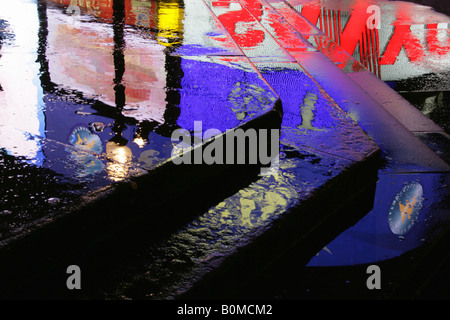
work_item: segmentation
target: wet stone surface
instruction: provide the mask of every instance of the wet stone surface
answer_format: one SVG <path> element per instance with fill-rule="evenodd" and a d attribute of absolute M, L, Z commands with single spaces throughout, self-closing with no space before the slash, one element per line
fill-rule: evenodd
<path fill-rule="evenodd" d="M 322 201 L 330 210 L 353 196 L 345 187 L 332 192 L 327 188 L 378 152 L 380 148 L 357 125 L 359 107 L 355 104 L 352 114 L 346 114 L 329 96 L 334 92 L 345 101 L 341 83 L 334 84 L 325 91 L 320 85 L 339 72 L 358 72 L 367 68 L 395 87 L 424 84 L 390 78 L 401 70 L 408 70 L 401 63 L 413 63 L 421 54 L 418 46 L 413 50 L 407 45 L 406 55 L 395 56 L 395 43 L 388 45 L 383 67 L 368 59 L 381 52 L 364 55 L 365 37 L 355 48 L 336 31 L 357 16 L 367 3 L 353 7 L 346 1 L 341 8 L 332 2 L 260 0 L 203 1 L 187 0 L 180 2 L 152 1 L 110 1 L 84 2 L 79 8 L 67 0 L 34 2 L 17 1 L 17 7 L 0 4 L 0 181 L 0 240 L 3 244 L 14 236 L 27 233 L 37 225 L 49 222 L 91 192 L 145 175 L 167 161 L 176 146 L 170 135 L 177 129 L 184 129 L 194 137 L 212 128 L 222 131 L 247 123 L 269 112 L 279 97 L 283 106 L 279 170 L 259 178 L 237 192 L 198 212 L 181 228 L 156 241 L 149 234 L 134 252 L 120 236 L 114 241 L 126 247 L 97 255 L 106 264 L 109 258 L 119 260 L 98 283 L 104 283 L 85 294 L 108 299 L 162 299 L 173 298 L 191 288 L 193 284 L 218 267 L 230 256 L 250 244 L 319 192 L 327 189 L 336 202 Z M 364 200 L 364 208 L 358 207 L 357 214 L 371 213 L 333 242 L 333 232 L 312 243 L 311 266 L 331 266 L 377 262 L 409 252 L 432 238 L 448 220 L 448 173 L 422 172 L 408 162 L 399 163 L 403 174 L 381 171 L 375 194 Z M 434 52 L 426 52 L 420 68 L 436 67 L 437 83 L 424 76 L 437 96 L 434 102 L 445 101 L 437 92 L 446 92 L 445 64 L 430 64 L 430 57 L 445 50 L 445 16 L 432 16 L 438 20 L 421 20 L 421 15 L 415 15 L 414 32 L 409 33 L 407 21 L 401 21 L 395 37 L 390 38 L 380 33 L 383 45 L 400 36 L 426 40 Z M 408 234 L 389 229 L 389 214 L 406 215 L 394 200 L 405 200 L 398 193 L 413 183 L 421 183 L 423 193 Z M 401 7 L 392 6 L 383 30 L 393 31 Z M 291 256 L 291 265 L 306 264 L 307 253 Z M 151 230 L 165 228 L 157 224 L 166 212 L 160 208 Z M 284 287 L 292 289 L 296 283 L 289 277 Z M 355 183 L 348 181 L 346 187 L 367 183 L 354 178 Z M 357 32 L 364 30 L 365 20 L 356 27 Z M 237 274 L 245 277 L 248 270 L 243 267 Z M 129 257 L 125 260 L 117 253 L 125 251 Z M 326 21 L 337 22 L 335 28 L 326 25 Z M 278 297 L 289 297 L 291 293 L 280 292 Z M 174 180 L 174 186 L 190 182 Z M 140 187 L 132 183 L 127 186 L 134 190 Z M 154 194 L 159 194 L 158 186 L 152 186 Z M 97 256 L 95 249 L 85 256 Z M 369 169 L 375 174 L 375 162 Z M 373 48 L 383 48 L 369 41 Z M 202 202 L 200 194 L 194 201 Z"/>
<path fill-rule="evenodd" d="M 85 192 L 83 185 L 74 179 L 69 179 L 50 170 L 45 168 L 37 168 L 31 164 L 25 163 L 26 159 L 22 159 L 8 155 L 4 150 L 0 150 L 0 163 L 2 167 L 2 173 L 0 177 L 0 183 L 2 186 L 0 195 L 1 199 L 0 204 L 0 242 L 26 230 L 28 225 L 41 219 L 46 219 L 51 220 L 53 217 L 53 213 L 57 213 L 66 206 L 69 206 L 75 197 Z"/>
<path fill-rule="evenodd" d="M 448 93 L 450 89 L 449 79 L 450 39 L 450 19 L 444 5 L 436 1 L 386 1 L 382 0 L 368 1 L 306 1 L 290 0 L 289 2 L 301 16 L 324 33 L 320 35 L 316 34 L 307 36 L 308 41 L 342 70 L 347 73 L 369 70 L 431 119 L 448 132 Z M 365 23 L 371 19 L 371 12 L 366 10 L 373 5 L 380 9 L 380 16 L 378 28 L 368 28 Z"/>
<path fill-rule="evenodd" d="M 310 197 L 316 190 L 351 166 L 351 161 L 290 146 L 282 145 L 280 156 L 280 169 L 276 174 L 262 178 L 216 205 L 165 240 L 152 246 L 138 254 L 134 259 L 130 259 L 113 277 L 113 280 L 99 290 L 104 294 L 103 298 L 116 299 L 173 299 L 192 287 L 195 282 L 201 280 L 207 273 L 216 268 L 228 257 L 260 235 L 292 208 Z M 242 269 L 243 275 L 248 271 Z"/>
<path fill-rule="evenodd" d="M 262 178 L 213 206 L 178 232 L 138 254 L 137 263 L 123 264 L 119 274 L 111 270 L 116 287 L 102 287 L 103 297 L 140 298 L 170 297 L 185 290 L 228 256 L 265 232 L 280 216 L 311 196 L 318 189 L 379 148 L 304 72 L 288 52 L 314 50 L 295 29 L 283 25 L 284 18 L 265 2 L 252 3 L 236 1 L 227 8 L 212 2 L 185 1 L 184 5 L 153 1 L 125 8 L 118 6 L 82 7 L 79 15 L 68 15 L 69 2 L 62 1 L 41 1 L 37 4 L 20 3 L 21 15 L 12 9 L 2 11 L 2 18 L 10 24 L 15 39 L 3 44 L 0 62 L 2 91 L 0 97 L 3 117 L 0 144 L 5 165 L 1 169 L 14 177 L 6 182 L 12 189 L 21 187 L 21 174 L 29 168 L 34 173 L 23 173 L 29 181 L 45 176 L 45 183 L 37 183 L 25 193 L 39 193 L 34 214 L 26 208 L 29 200 L 13 202 L 17 194 L 6 194 L 10 206 L 2 210 L 4 240 L 13 229 L 19 232 L 37 220 L 49 221 L 51 212 L 64 213 L 64 208 L 91 192 L 145 174 L 170 158 L 175 145 L 170 136 L 177 129 L 185 129 L 193 137 L 213 128 L 222 132 L 253 120 L 269 111 L 280 96 L 285 100 L 281 139 L 280 170 Z M 247 15 L 246 31 L 255 34 L 254 43 L 233 28 L 237 10 Z M 19 27 L 25 13 L 29 17 L 30 29 L 35 30 L 33 37 Z M 261 22 L 251 14 L 266 13 L 269 18 Z M 22 88 L 15 85 L 18 80 L 23 82 Z M 201 122 L 200 130 L 194 122 Z"/>
<path fill-rule="evenodd" d="M 223 43 L 224 38 L 230 37 L 218 23 L 212 19 L 206 6 L 191 1 L 185 5 L 201 9 L 188 11 L 202 20 L 203 29 L 196 32 L 188 25 L 193 17 L 183 15 L 183 8 L 177 5 L 160 5 L 156 12 L 157 1 L 150 2 L 147 9 L 141 6 L 133 7 L 130 12 L 106 6 L 98 8 L 82 8 L 79 16 L 67 14 L 68 3 L 61 1 L 42 1 L 38 4 L 19 2 L 15 8 L 5 4 L 1 16 L 2 45 L 0 63 L 2 92 L 0 90 L 0 146 L 2 153 L 2 192 L 6 193 L 2 200 L 2 239 L 20 228 L 61 208 L 66 201 L 73 202 L 79 196 L 144 173 L 168 160 L 177 143 L 171 140 L 172 131 L 183 128 L 194 135 L 194 121 L 201 122 L 199 135 L 211 128 L 224 132 L 270 111 L 277 97 L 243 56 L 229 57 L 238 51 L 231 41 Z M 172 24 L 169 29 L 148 25 L 158 15 L 168 14 L 179 23 L 179 28 Z M 21 20 L 29 18 L 28 29 L 19 28 Z M 185 20 L 189 22 L 180 34 Z M 46 202 L 50 198 L 62 200 Z M 25 188 L 31 182 L 32 189 Z M 183 47 L 180 38 L 187 44 Z"/>
<path fill-rule="evenodd" d="M 359 161 L 379 147 L 369 138 L 365 134 L 352 118 L 340 109 L 337 105 L 305 72 L 298 64 L 290 63 L 259 63 L 255 65 L 283 102 L 283 114 L 281 142 L 298 147 L 308 147 L 314 150 L 354 161 Z"/>

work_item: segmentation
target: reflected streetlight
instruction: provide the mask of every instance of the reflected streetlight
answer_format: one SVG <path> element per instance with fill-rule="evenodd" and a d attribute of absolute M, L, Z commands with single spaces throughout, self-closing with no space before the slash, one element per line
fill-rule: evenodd
<path fill-rule="evenodd" d="M 126 178 L 131 164 L 133 154 L 130 148 L 126 146 L 128 140 L 120 136 L 116 136 L 106 143 L 106 155 L 109 161 L 106 168 L 109 178 L 114 181 L 120 181 Z"/>

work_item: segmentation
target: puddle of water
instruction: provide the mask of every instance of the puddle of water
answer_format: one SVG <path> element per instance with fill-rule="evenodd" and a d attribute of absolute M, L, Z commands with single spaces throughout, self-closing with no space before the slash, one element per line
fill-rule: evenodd
<path fill-rule="evenodd" d="M 19 99 L 19 108 L 16 101 L 4 100 L 3 119 L 17 129 L 67 144 L 73 130 L 79 127 L 92 128 L 92 123 L 101 123 L 103 129 L 91 133 L 100 137 L 103 143 L 108 135 L 122 138 L 129 129 L 135 132 L 135 137 L 127 140 L 132 141 L 141 148 L 147 145 L 149 140 L 145 134 L 156 131 L 162 136 L 169 137 L 172 130 L 181 126 L 191 131 L 194 121 L 203 121 L 204 130 L 212 127 L 222 130 L 229 129 L 260 114 L 272 105 L 276 97 L 244 58 L 227 57 L 234 52 L 226 52 L 226 56 L 204 57 L 197 62 L 193 59 L 184 59 L 181 43 L 172 41 L 176 35 L 190 46 L 204 48 L 208 54 L 219 47 L 217 43 L 228 34 L 222 33 L 217 22 L 211 19 L 207 7 L 202 4 L 203 16 L 196 11 L 199 7 L 197 2 L 187 2 L 186 7 L 190 7 L 188 17 L 194 16 L 203 21 L 203 28 L 195 33 L 191 25 L 183 26 L 185 9 L 176 3 L 145 2 L 127 3 L 123 11 L 115 10 L 105 1 L 99 5 L 89 4 L 78 8 L 79 14 L 68 15 L 68 1 L 43 1 L 39 5 L 40 22 L 37 18 L 37 7 L 31 3 L 26 4 L 27 12 L 20 7 L 6 6 L 15 16 L 4 15 L 3 21 L 10 20 L 15 24 L 9 28 L 16 33 L 15 37 L 20 38 L 20 28 L 15 29 L 26 13 L 33 17 L 34 24 L 27 26 L 36 31 L 33 38 L 4 45 L 2 63 L 4 77 L 1 81 L 3 88 L 2 96 L 6 99 Z M 32 64 L 33 70 L 16 51 L 25 52 L 29 60 L 34 62 L 38 52 L 38 62 Z M 14 145 L 2 144 L 8 151 L 20 144 L 8 134 L 9 140 Z M 29 88 L 18 85 L 17 81 L 32 77 Z M 16 66 L 8 59 L 14 59 L 23 66 L 23 71 L 15 70 Z M 186 58 L 191 55 L 202 56 L 203 51 L 193 52 L 187 50 Z M 34 158 L 33 154 L 26 150 L 21 155 Z M 206 101 L 211 102 L 211 108 L 202 108 Z M 24 120 L 24 115 L 36 124 L 28 123 Z M 242 103 L 250 94 L 254 98 Z M 214 43 L 217 47 L 208 47 L 208 43 Z M 161 34 L 165 35 L 166 41 L 161 40 Z M 18 91 L 30 93 L 24 95 Z M 33 126 L 41 129 L 32 130 Z"/>
<path fill-rule="evenodd" d="M 341 266 L 376 263 L 393 258 L 414 249 L 431 240 L 438 235 L 441 227 L 448 223 L 448 200 L 450 195 L 448 188 L 449 174 L 430 174 L 416 174 L 394 175 L 380 174 L 372 210 L 354 226 L 345 231 L 329 244 L 314 257 L 310 260 L 308 266 Z"/>
<path fill-rule="evenodd" d="M 154 168 L 170 158 L 177 141 L 170 140 L 173 130 L 182 128 L 194 134 L 194 121 L 202 121 L 202 132 L 212 128 L 223 131 L 233 128 L 271 109 L 277 97 L 235 45 L 223 28 L 211 15 L 207 6 L 197 1 L 185 1 L 184 6 L 177 2 L 147 1 L 124 1 L 125 6 L 117 6 L 110 1 L 86 2 L 75 7 L 70 1 L 23 1 L 12 3 L 1 2 L 0 7 L 0 30 L 1 40 L 0 63 L 0 148 L 7 158 L 14 157 L 14 167 L 33 165 L 37 173 L 50 171 L 68 181 L 69 185 L 61 185 L 61 194 L 49 194 L 48 198 L 65 199 L 62 193 L 66 189 L 80 189 L 85 192 L 120 181 Z M 1 203 L 11 218 L 6 224 L 13 228 L 26 224 L 36 218 L 13 213 L 18 209 L 6 206 L 5 199 Z M 1 183 L 14 189 L 15 175 L 10 173 L 11 178 Z M 192 24 L 194 18 L 201 22 L 201 27 Z M 12 170 L 19 175 L 22 169 Z M 2 171 L 13 169 L 5 167 Z"/>

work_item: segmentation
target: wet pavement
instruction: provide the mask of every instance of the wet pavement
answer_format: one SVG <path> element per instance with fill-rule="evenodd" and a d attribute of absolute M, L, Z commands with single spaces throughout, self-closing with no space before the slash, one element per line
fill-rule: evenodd
<path fill-rule="evenodd" d="M 5 297 L 57 297 L 115 299 L 170 299 L 179 297 L 256 298 L 384 298 L 396 295 L 430 252 L 422 248 L 439 247 L 449 218 L 448 97 L 448 34 L 450 18 L 427 7 L 393 1 L 283 1 L 279 0 L 181 1 L 22 1 L 0 4 L 0 152 L 1 169 L 0 236 L 3 260 L 12 259 L 2 270 L 4 275 L 16 269 L 17 274 L 3 280 Z M 223 132 L 240 126 L 255 128 L 281 128 L 279 170 L 260 177 L 254 169 L 232 168 L 223 173 L 220 165 L 212 168 L 171 165 L 174 149 L 180 146 L 170 137 L 178 128 L 195 138 L 211 129 Z M 83 292 L 66 292 L 64 265 L 80 264 L 87 287 Z M 379 263 L 387 274 L 382 293 L 367 290 L 365 266 Z M 40 280 L 19 279 L 25 253 L 34 253 L 36 273 L 45 274 Z M 381 29 L 367 28 L 368 5 L 381 7 Z M 432 259 L 446 265 L 446 256 Z M 396 277 L 407 267 L 410 273 Z"/>
<path fill-rule="evenodd" d="M 448 101 L 449 87 L 449 27 L 448 6 L 437 1 L 386 1 L 358 2 L 352 1 L 335 3 L 335 1 L 291 1 L 290 3 L 330 38 L 334 40 L 330 43 L 326 41 L 313 41 L 321 50 L 345 72 L 348 58 L 342 53 L 342 49 L 391 87 L 405 99 L 438 125 L 441 129 L 411 126 L 413 112 L 407 107 L 403 112 L 396 102 L 399 98 L 391 98 L 392 107 L 388 106 L 388 110 L 407 127 L 436 152 L 444 156 L 448 154 L 449 124 Z M 379 28 L 364 29 L 364 12 L 370 4 L 378 6 L 380 14 Z M 379 102 L 383 104 L 388 103 L 384 97 Z M 355 76 L 358 83 L 365 80 Z M 337 49 L 335 44 L 339 45 L 341 50 Z M 380 93 L 375 92 L 374 99 Z"/>

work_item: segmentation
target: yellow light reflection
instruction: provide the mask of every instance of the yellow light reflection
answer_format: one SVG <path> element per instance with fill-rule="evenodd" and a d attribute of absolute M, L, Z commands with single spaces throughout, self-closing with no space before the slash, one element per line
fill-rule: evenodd
<path fill-rule="evenodd" d="M 109 161 L 106 168 L 109 178 L 113 181 L 117 182 L 122 180 L 126 178 L 128 174 L 131 163 L 132 157 L 132 152 L 130 148 L 126 146 L 119 145 L 117 142 L 109 141 L 106 145 L 106 154 Z"/>
<path fill-rule="evenodd" d="M 184 9 L 180 7 L 178 2 L 171 2 L 167 3 L 160 3 L 158 10 L 158 27 L 159 31 L 158 36 L 158 43 L 167 47 L 170 47 L 176 44 L 181 43 L 182 37 L 183 25 L 182 21 L 184 16 Z"/>
<path fill-rule="evenodd" d="M 217 214 L 220 218 L 220 224 L 225 225 L 230 224 L 234 226 L 250 230 L 258 225 L 263 225 L 272 217 L 289 205 L 289 203 L 297 198 L 297 189 L 289 180 L 290 176 L 279 172 L 269 177 L 264 177 L 257 182 L 251 184 L 251 186 L 240 191 L 232 197 L 228 198 L 214 208 L 210 209 L 210 214 Z"/>

